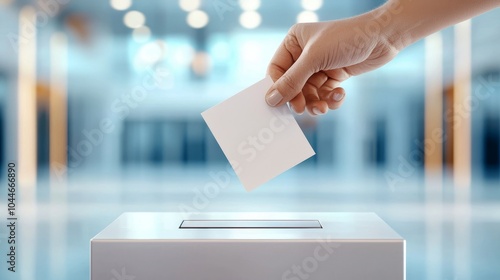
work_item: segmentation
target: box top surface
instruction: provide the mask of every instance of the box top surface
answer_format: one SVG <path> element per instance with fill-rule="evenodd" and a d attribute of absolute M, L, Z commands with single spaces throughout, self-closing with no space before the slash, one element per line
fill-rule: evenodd
<path fill-rule="evenodd" d="M 168 212 L 128 212 L 120 216 L 92 239 L 93 242 L 100 241 L 140 241 L 156 240 L 167 241 L 179 241 L 222 240 L 226 241 L 237 240 L 284 240 L 282 241 L 327 239 L 334 240 L 362 240 L 371 241 L 384 240 L 403 241 L 401 237 L 379 217 L 373 213 L 267 213 L 263 212 L 253 213 L 244 212 L 240 213 L 214 213 L 192 214 Z"/>

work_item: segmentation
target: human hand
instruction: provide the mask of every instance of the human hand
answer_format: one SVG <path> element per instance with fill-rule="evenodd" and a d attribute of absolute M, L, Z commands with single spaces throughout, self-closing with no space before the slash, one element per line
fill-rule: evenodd
<path fill-rule="evenodd" d="M 295 113 L 302 114 L 307 109 L 311 115 L 320 115 L 340 107 L 344 100 L 345 92 L 340 84 L 350 77 L 370 71 L 380 67 L 394 58 L 400 50 L 388 41 L 391 35 L 390 30 L 379 29 L 379 32 L 370 32 L 369 36 L 364 30 L 369 24 L 376 20 L 375 15 L 370 12 L 356 17 L 335 21 L 297 24 L 292 27 L 272 59 L 268 68 L 268 73 L 275 82 L 266 95 L 266 101 L 271 106 L 279 106 L 289 102 L 290 106 Z"/>

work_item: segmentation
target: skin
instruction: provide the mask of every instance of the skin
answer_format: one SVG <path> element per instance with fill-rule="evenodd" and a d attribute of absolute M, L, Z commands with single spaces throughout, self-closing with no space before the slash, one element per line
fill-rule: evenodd
<path fill-rule="evenodd" d="M 344 101 L 345 91 L 340 84 L 349 78 L 378 68 L 392 60 L 401 50 L 420 39 L 446 27 L 463 21 L 500 6 L 500 0 L 389 0 L 380 7 L 369 12 L 355 17 L 334 21 L 294 24 L 277 50 L 268 67 L 268 73 L 275 82 L 266 95 L 266 102 L 271 106 L 280 106 L 288 102 L 292 110 L 300 115 L 306 110 L 312 115 L 320 115 L 339 108 Z"/>

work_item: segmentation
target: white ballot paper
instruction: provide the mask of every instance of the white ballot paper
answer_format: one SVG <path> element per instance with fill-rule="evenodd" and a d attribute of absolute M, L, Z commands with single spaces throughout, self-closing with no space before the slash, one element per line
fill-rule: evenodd
<path fill-rule="evenodd" d="M 266 78 L 202 113 L 204 119 L 247 192 L 252 190 L 296 165 L 314 155 L 314 151 L 286 105 L 277 108 L 269 107 L 265 101 L 265 94 L 273 83 L 270 77 Z"/>

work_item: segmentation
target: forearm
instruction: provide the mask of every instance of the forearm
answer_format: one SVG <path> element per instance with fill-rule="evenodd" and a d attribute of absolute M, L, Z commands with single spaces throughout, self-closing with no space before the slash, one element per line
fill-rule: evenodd
<path fill-rule="evenodd" d="M 473 17 L 500 6 L 500 0 L 388 0 L 385 4 L 373 11 L 373 16 L 377 18 L 384 18 L 389 21 L 387 26 L 386 35 L 391 44 L 399 50 L 439 30 Z"/>

